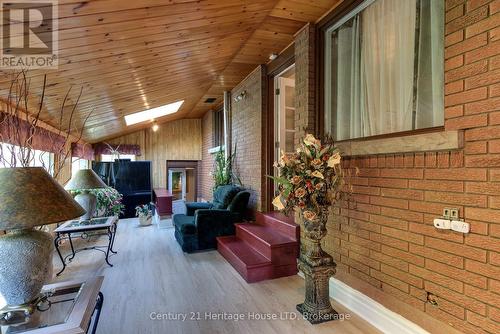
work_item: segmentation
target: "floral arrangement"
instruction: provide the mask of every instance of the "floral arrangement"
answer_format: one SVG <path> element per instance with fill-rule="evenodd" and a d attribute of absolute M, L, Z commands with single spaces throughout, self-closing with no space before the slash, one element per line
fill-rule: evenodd
<path fill-rule="evenodd" d="M 99 216 L 119 216 L 122 212 L 123 214 L 124 206 L 122 203 L 123 196 L 115 189 L 111 187 L 106 188 L 90 190 L 89 192 L 95 195 L 97 201 L 96 210 Z M 83 192 L 83 190 L 70 191 L 72 195 L 75 196 Z"/>
<path fill-rule="evenodd" d="M 135 211 L 136 209 L 136 217 L 144 217 L 148 218 L 152 216 L 152 212 L 148 204 L 146 204 L 142 205 L 136 206 Z"/>
<path fill-rule="evenodd" d="M 338 199 L 343 181 L 343 172 L 341 166 L 341 156 L 338 149 L 334 146 L 332 137 L 327 136 L 322 142 L 309 133 L 303 140 L 295 152 L 290 154 L 282 154 L 279 162 L 274 165 L 280 172 L 280 177 L 272 177 L 278 184 L 279 194 L 273 201 L 273 206 L 287 214 L 298 208 L 306 223 L 317 223 L 326 209 Z"/>

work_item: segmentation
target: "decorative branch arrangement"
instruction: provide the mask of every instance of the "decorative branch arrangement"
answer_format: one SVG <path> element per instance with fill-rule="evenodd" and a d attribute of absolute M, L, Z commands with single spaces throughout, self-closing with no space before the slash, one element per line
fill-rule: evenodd
<path fill-rule="evenodd" d="M 23 70 L 14 74 L 11 79 L 8 93 L 5 98 L 0 97 L 3 107 L 0 111 L 0 145 L 0 166 L 7 167 L 32 167 L 36 159 L 46 170 L 51 172 L 53 177 L 57 178 L 63 169 L 67 159 L 71 157 L 71 142 L 77 142 L 81 140 L 86 123 L 94 109 L 90 111 L 79 128 L 74 125 L 74 115 L 83 91 L 81 87 L 77 98 L 70 109 L 68 121 L 64 124 L 65 110 L 68 106 L 68 101 L 72 88 L 69 88 L 58 111 L 59 115 L 56 133 L 49 131 L 38 126 L 46 95 L 47 79 L 45 74 L 39 100 L 36 104 L 36 110 L 33 114 L 34 108 L 30 108 L 31 90 L 30 81 L 27 77 L 27 72 Z M 55 159 L 47 159 L 46 152 L 36 156 L 34 145 L 37 136 L 43 138 L 44 146 L 50 148 L 46 151 L 54 152 Z"/>

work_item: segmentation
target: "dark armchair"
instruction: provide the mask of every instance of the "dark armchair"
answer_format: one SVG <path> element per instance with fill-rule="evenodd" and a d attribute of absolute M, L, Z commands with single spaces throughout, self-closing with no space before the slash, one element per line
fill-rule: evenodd
<path fill-rule="evenodd" d="M 176 239 L 184 251 L 189 253 L 200 250 L 216 248 L 216 236 L 235 235 L 235 228 L 234 224 L 242 220 L 248 204 L 250 193 L 242 190 L 236 186 L 229 185 L 219 187 L 214 193 L 214 201 L 211 203 L 186 203 L 187 210 L 186 214 L 175 214 L 173 217 L 173 222 L 175 229 L 175 235 Z"/>

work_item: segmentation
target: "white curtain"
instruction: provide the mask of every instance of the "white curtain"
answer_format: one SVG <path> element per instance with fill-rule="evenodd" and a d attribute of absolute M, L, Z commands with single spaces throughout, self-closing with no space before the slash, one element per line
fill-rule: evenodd
<path fill-rule="evenodd" d="M 334 131 L 337 135 L 337 140 L 360 137 L 364 136 L 363 125 L 365 110 L 365 99 L 361 72 L 361 55 L 360 20 L 359 15 L 355 17 L 339 28 L 334 38 L 334 45 L 337 62 L 342 65 L 335 68 L 336 72 L 332 77 L 335 81 L 335 85 L 333 95 L 336 99 L 337 121 L 335 125 Z"/>
<path fill-rule="evenodd" d="M 366 97 L 362 124 L 363 137 L 412 129 L 413 116 L 414 64 L 416 8 L 416 0 L 378 0 L 364 10 L 361 14 L 362 37 L 361 54 L 361 76 L 365 79 L 364 86 Z"/>

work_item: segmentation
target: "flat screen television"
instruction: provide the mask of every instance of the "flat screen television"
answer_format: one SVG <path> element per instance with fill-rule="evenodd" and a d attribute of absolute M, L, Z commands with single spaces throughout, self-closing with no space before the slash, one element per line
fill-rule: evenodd
<path fill-rule="evenodd" d="M 105 183 L 114 188 L 124 195 L 148 192 L 151 192 L 152 188 L 151 183 L 151 161 L 137 161 L 133 162 L 129 161 L 117 161 L 115 162 L 94 162 L 92 166 L 93 170 L 102 178 Z"/>

